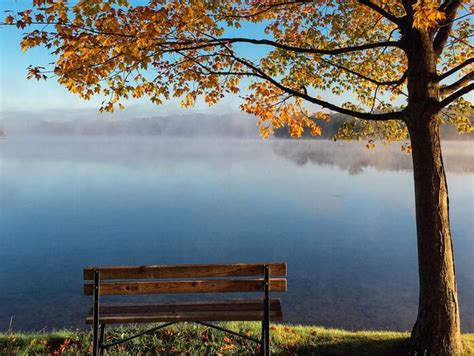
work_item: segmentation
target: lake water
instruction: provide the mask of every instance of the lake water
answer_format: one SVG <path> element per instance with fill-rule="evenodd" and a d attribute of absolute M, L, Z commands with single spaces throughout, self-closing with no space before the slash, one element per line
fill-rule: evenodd
<path fill-rule="evenodd" d="M 286 321 L 352 329 L 410 329 L 416 318 L 418 296 L 413 184 L 410 157 L 400 152 L 399 144 L 370 151 L 362 145 L 319 141 L 187 139 L 117 137 L 35 138 L 0 139 L 0 330 L 6 330 L 11 322 L 14 330 L 84 326 L 83 318 L 92 301 L 82 295 L 82 267 L 90 265 L 106 265 L 286 261 L 288 265 L 289 291 L 282 296 Z M 445 142 L 444 147 L 450 192 L 451 216 L 463 331 L 474 332 L 474 144 L 467 142 Z"/>

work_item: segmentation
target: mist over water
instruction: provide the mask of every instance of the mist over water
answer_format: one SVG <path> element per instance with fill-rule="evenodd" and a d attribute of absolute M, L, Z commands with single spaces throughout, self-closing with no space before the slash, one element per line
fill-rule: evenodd
<path fill-rule="evenodd" d="M 186 138 L 128 136 L 115 137 L 97 136 L 70 137 L 12 136 L 0 140 L 0 284 L 8 287 L 0 292 L 0 330 L 6 330 L 12 315 L 14 330 L 84 326 L 83 318 L 91 303 L 90 298 L 82 296 L 82 267 L 90 265 L 287 261 L 289 270 L 289 292 L 282 295 L 285 321 L 355 329 L 410 329 L 416 317 L 418 296 L 413 182 L 410 156 L 400 152 L 400 144 L 368 151 L 363 144 L 325 141 L 262 140 L 247 138 Z M 463 330 L 474 333 L 474 225 L 474 143 L 470 142 L 443 142 L 443 151 L 448 173 L 451 215 Z"/>

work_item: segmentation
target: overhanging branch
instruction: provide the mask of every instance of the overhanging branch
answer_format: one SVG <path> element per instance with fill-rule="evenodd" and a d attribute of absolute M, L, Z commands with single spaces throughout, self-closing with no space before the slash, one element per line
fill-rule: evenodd
<path fill-rule="evenodd" d="M 409 17 L 410 16 L 413 14 L 413 8 L 414 0 L 402 0 L 402 3 L 405 10 Z"/>
<path fill-rule="evenodd" d="M 285 6 L 290 5 L 299 5 L 309 3 L 313 0 L 291 0 L 289 1 L 281 1 L 273 3 L 264 4 L 265 7 L 254 12 L 250 12 L 245 14 L 225 15 L 219 15 L 214 16 L 219 19 L 249 19 L 260 15 L 275 9 L 276 8 Z"/>
<path fill-rule="evenodd" d="M 177 41 L 166 41 L 158 42 L 157 45 L 164 46 L 200 45 L 204 47 L 209 45 L 209 47 L 225 43 L 247 43 L 257 45 L 265 45 L 280 49 L 297 53 L 303 53 L 325 55 L 337 55 L 377 48 L 386 47 L 393 47 L 402 48 L 400 41 L 388 41 L 369 43 L 353 46 L 343 47 L 331 49 L 326 49 L 294 46 L 267 39 L 257 39 L 236 37 L 234 38 L 214 38 L 210 40 L 197 39 Z M 41 22 L 37 21 L 31 23 L 35 25 L 58 25 L 66 27 L 70 27 L 97 35 L 104 35 L 128 38 L 135 41 L 138 35 L 132 35 L 115 32 L 104 32 L 97 29 L 83 26 L 79 26 L 71 23 L 49 22 Z M 15 23 L 8 24 L 0 23 L 3 25 L 15 26 Z"/>
<path fill-rule="evenodd" d="M 474 81 L 474 71 L 471 71 L 471 72 L 467 74 L 463 77 L 461 78 L 457 81 L 449 85 L 444 86 L 440 88 L 440 92 L 442 96 L 445 96 L 450 94 L 462 88 L 468 84 L 469 82 Z"/>
<path fill-rule="evenodd" d="M 407 76 L 407 72 L 404 73 L 399 79 L 388 81 L 381 81 L 367 76 L 334 62 L 320 58 L 321 61 L 342 70 L 347 72 L 362 79 L 372 83 L 378 86 L 398 86 L 400 85 L 406 80 Z"/>
<path fill-rule="evenodd" d="M 439 29 L 434 39 L 433 43 L 433 47 L 435 51 L 436 56 L 440 56 L 448 40 L 450 32 L 451 32 L 458 7 L 460 6 L 461 0 L 452 0 L 442 5 L 441 10 L 445 12 L 446 16 L 445 20 L 444 20 Z"/>
<path fill-rule="evenodd" d="M 246 43 L 258 45 L 266 45 L 285 50 L 298 53 L 303 53 L 323 55 L 336 55 L 366 50 L 384 47 L 394 47 L 401 48 L 399 41 L 387 41 L 370 43 L 354 46 L 343 47 L 332 49 L 324 49 L 294 46 L 285 44 L 271 40 L 265 39 L 237 38 L 216 38 L 209 41 L 199 40 L 191 42 L 200 42 L 204 43 L 208 42 L 213 45 L 217 45 L 221 43 Z M 182 44 L 187 44 L 186 42 Z"/>
<path fill-rule="evenodd" d="M 474 63 L 474 58 L 470 58 L 453 68 L 442 74 L 438 75 L 438 81 L 441 81 L 452 75 L 470 64 Z"/>
<path fill-rule="evenodd" d="M 308 95 L 306 91 L 302 92 L 284 85 L 265 73 L 265 72 L 252 63 L 239 57 L 238 57 L 231 53 L 231 55 L 235 60 L 251 69 L 258 74 L 257 76 L 267 81 L 283 91 L 296 97 L 302 98 L 307 101 L 320 106 L 337 112 L 343 114 L 361 119 L 375 121 L 385 121 L 399 119 L 403 119 L 405 115 L 404 111 L 377 114 L 360 112 L 344 108 L 338 106 L 320 99 Z"/>
<path fill-rule="evenodd" d="M 370 8 L 378 13 L 390 21 L 398 25 L 400 24 L 400 19 L 395 16 L 369 0 L 358 0 L 359 3 L 364 5 Z"/>
<path fill-rule="evenodd" d="M 474 90 L 474 83 L 472 83 L 455 92 L 441 101 L 437 104 L 437 109 L 440 110 L 459 98 L 468 93 Z"/>

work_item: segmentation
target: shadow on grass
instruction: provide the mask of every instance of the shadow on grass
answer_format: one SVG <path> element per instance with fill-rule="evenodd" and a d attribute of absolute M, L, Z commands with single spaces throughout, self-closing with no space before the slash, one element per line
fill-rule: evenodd
<path fill-rule="evenodd" d="M 299 345 L 293 348 L 288 349 L 288 354 L 307 355 L 345 355 L 356 356 L 361 355 L 374 356 L 376 355 L 391 356 L 407 355 L 409 350 L 409 340 L 406 338 L 397 338 L 399 339 L 379 340 L 368 339 L 366 340 L 346 340 L 332 341 L 328 343 L 321 342 L 315 345 Z"/>

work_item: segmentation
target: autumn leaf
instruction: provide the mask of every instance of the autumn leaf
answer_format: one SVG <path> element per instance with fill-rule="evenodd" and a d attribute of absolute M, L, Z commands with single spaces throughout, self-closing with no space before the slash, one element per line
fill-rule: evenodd
<path fill-rule="evenodd" d="M 230 351 L 234 349 L 235 347 L 235 345 L 231 344 L 227 344 L 229 345 L 225 345 L 220 348 L 220 352 L 223 353 L 227 352 L 225 351 Z"/>
<path fill-rule="evenodd" d="M 438 7 L 439 5 L 437 0 L 418 0 L 413 6 L 414 14 L 413 27 L 422 30 L 426 30 L 435 27 L 441 21 L 445 19 L 445 13 L 439 10 Z"/>
<path fill-rule="evenodd" d="M 4 19 L 5 24 L 12 24 L 14 21 L 15 20 L 13 16 L 10 15 L 8 16 Z"/>
<path fill-rule="evenodd" d="M 273 134 L 273 129 L 271 127 L 261 126 L 259 129 L 261 137 L 265 139 L 268 139 L 271 134 Z"/>
<path fill-rule="evenodd" d="M 374 149 L 375 147 L 375 142 L 373 140 L 369 140 L 367 144 L 366 145 L 367 148 L 370 149 Z"/>

